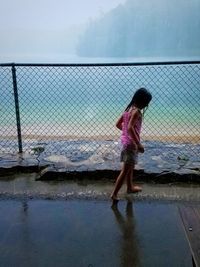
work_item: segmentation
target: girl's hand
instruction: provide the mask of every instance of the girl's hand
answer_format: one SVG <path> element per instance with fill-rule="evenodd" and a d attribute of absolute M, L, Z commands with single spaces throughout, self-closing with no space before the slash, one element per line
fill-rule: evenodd
<path fill-rule="evenodd" d="M 142 144 L 138 144 L 137 148 L 138 146 L 138 152 L 140 153 L 144 153 L 144 146 Z"/>
<path fill-rule="evenodd" d="M 136 151 L 138 151 L 138 147 L 136 143 L 134 142 L 133 141 L 131 145 L 131 149 L 132 149 Z"/>

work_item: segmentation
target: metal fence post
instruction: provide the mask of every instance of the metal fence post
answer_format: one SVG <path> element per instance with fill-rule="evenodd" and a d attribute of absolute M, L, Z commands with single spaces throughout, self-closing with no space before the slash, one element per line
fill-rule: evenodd
<path fill-rule="evenodd" d="M 12 66 L 12 71 L 13 85 L 14 95 L 15 103 L 16 119 L 17 127 L 18 141 L 18 145 L 19 153 L 22 153 L 22 139 L 21 132 L 20 115 L 19 107 L 18 92 L 17 86 L 16 69 L 14 63 Z"/>

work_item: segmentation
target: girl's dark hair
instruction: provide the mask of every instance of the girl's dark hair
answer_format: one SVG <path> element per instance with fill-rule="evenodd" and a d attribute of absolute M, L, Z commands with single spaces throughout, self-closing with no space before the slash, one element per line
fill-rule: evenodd
<path fill-rule="evenodd" d="M 131 106 L 134 105 L 140 109 L 142 109 L 146 107 L 147 107 L 150 102 L 152 98 L 152 96 L 150 92 L 146 89 L 145 88 L 141 88 L 137 90 L 133 96 L 133 97 L 131 101 L 126 108 L 125 111 L 128 111 Z"/>

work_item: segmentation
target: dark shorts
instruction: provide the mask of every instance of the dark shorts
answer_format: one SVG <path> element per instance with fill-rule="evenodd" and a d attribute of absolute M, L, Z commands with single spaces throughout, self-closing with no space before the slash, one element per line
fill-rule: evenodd
<path fill-rule="evenodd" d="M 122 148 L 121 154 L 120 161 L 128 164 L 137 164 L 138 160 L 138 152 L 129 148 L 124 148 L 123 150 Z"/>

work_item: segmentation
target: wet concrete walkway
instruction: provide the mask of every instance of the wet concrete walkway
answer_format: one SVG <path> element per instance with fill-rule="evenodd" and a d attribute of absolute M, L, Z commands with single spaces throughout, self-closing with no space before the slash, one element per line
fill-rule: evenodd
<path fill-rule="evenodd" d="M 52 201 L 46 200 L 0 200 L 0 207 L 1 218 L 0 223 L 0 266 L 24 266 L 80 267 L 84 266 L 91 267 L 105 266 L 112 267 L 122 266 L 127 267 L 132 266 L 159 267 L 166 266 L 175 267 L 179 266 L 184 267 L 188 267 L 192 266 L 191 256 L 181 223 L 177 208 L 177 203 L 167 203 L 159 201 L 139 201 L 129 202 L 123 201 L 119 203 L 118 208 L 112 209 L 109 202 L 101 200 L 96 201 L 92 200 L 68 200 L 70 201 L 56 200 Z"/>
<path fill-rule="evenodd" d="M 0 185 L 0 266 L 18 266 L 23 267 L 27 266 L 78 267 L 104 267 L 132 266 L 153 267 L 157 266 L 162 267 L 188 267 L 192 266 L 191 256 L 178 211 L 178 207 L 185 204 L 190 205 L 200 205 L 199 186 L 190 184 L 163 185 L 143 184 L 143 193 L 127 198 L 123 188 L 120 196 L 121 200 L 116 208 L 111 208 L 109 195 L 114 183 L 102 181 L 71 181 L 49 182 L 35 181 L 35 173 L 32 174 L 22 174 L 1 178 Z"/>
<path fill-rule="evenodd" d="M 114 180 L 98 180 L 92 179 L 74 180 L 36 181 L 37 173 L 28 173 L 22 174 L 8 175 L 0 178 L 0 199 L 24 198 L 37 199 L 75 199 L 91 199 L 108 200 L 114 185 Z M 153 200 L 157 199 L 168 200 L 200 201 L 200 184 L 196 183 L 167 183 L 163 184 L 151 183 L 144 183 L 140 182 L 140 184 L 143 188 L 143 191 L 139 195 L 134 195 L 134 199 L 140 200 L 149 199 Z M 125 186 L 121 190 L 119 195 L 121 199 L 126 199 L 128 195 L 124 194 L 126 190 Z"/>

